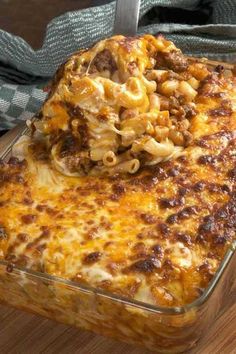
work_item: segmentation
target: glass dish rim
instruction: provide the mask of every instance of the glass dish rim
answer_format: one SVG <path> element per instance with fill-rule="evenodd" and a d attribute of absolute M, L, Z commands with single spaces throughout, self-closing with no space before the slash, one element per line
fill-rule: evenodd
<path fill-rule="evenodd" d="M 192 309 L 201 307 L 208 299 L 214 291 L 223 274 L 236 252 L 236 240 L 234 240 L 228 249 L 217 270 L 208 285 L 200 296 L 192 302 L 183 306 L 175 307 L 168 307 L 152 305 L 138 300 L 131 299 L 127 297 L 118 295 L 92 286 L 83 284 L 64 278 L 55 276 L 48 273 L 45 273 L 17 266 L 14 267 L 13 272 L 15 271 L 21 272 L 27 275 L 39 278 L 44 281 L 51 281 L 68 286 L 78 291 L 79 290 L 85 293 L 89 293 L 95 295 L 136 308 L 158 314 L 173 315 L 178 315 L 186 313 Z M 24 121 L 23 123 L 17 126 L 1 137 L 0 138 L 0 159 L 4 159 L 9 153 L 13 144 L 24 134 L 28 134 L 29 130 Z M 0 266 L 6 266 L 10 263 L 0 259 Z M 4 144 L 4 140 L 8 140 L 5 146 Z"/>
<path fill-rule="evenodd" d="M 224 272 L 229 265 L 233 257 L 236 253 L 236 240 L 231 244 L 212 279 L 199 297 L 192 302 L 183 306 L 175 307 L 170 307 L 158 306 L 150 304 L 113 293 L 89 285 L 81 284 L 77 282 L 64 278 L 55 276 L 50 274 L 25 268 L 24 267 L 14 266 L 13 271 L 6 273 L 10 275 L 16 271 L 20 273 L 41 279 L 43 281 L 48 281 L 58 283 L 80 291 L 84 293 L 88 293 L 94 295 L 127 305 L 133 307 L 153 313 L 157 314 L 174 315 L 179 315 L 184 314 L 193 309 L 201 307 L 208 299 L 214 291 Z M 7 266 L 9 262 L 0 259 L 0 266 Z"/>

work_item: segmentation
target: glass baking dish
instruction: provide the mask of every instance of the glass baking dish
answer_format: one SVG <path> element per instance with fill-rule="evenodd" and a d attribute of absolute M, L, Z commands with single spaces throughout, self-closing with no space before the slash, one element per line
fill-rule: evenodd
<path fill-rule="evenodd" d="M 142 345 L 151 350 L 161 353 L 181 353 L 191 348 L 201 338 L 217 316 L 224 308 L 227 303 L 227 299 L 234 280 L 234 272 L 236 264 L 236 258 L 233 246 L 227 253 L 217 273 L 201 297 L 191 304 L 184 307 L 168 308 L 152 306 L 144 303 L 127 299 L 92 288 L 37 272 L 16 267 L 10 272 L 6 271 L 7 263 L 0 260 L 0 301 L 6 304 L 22 310 L 30 311 L 57 321 L 95 332 L 95 333 L 137 345 Z"/>
<path fill-rule="evenodd" d="M 192 303 L 182 307 L 159 307 L 121 297 L 104 291 L 45 274 L 17 267 L 9 269 L 7 262 L 0 260 L 0 301 L 20 309 L 33 312 L 54 320 L 95 332 L 95 333 L 137 345 L 141 345 L 151 350 L 161 353 L 179 353 L 187 350 L 194 346 L 214 320 L 224 309 L 227 304 L 230 292 L 236 277 L 236 251 L 236 241 L 234 241 L 224 258 L 217 272 L 200 297 Z M 8 158 L 13 145 L 21 135 L 27 133 L 26 125 L 22 124 L 3 136 L 0 140 L 0 157 L 4 159 Z"/>

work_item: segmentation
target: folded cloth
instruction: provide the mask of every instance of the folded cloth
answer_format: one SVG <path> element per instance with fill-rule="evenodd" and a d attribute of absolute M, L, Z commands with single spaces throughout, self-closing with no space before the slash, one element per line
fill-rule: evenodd
<path fill-rule="evenodd" d="M 25 41 L 21 38 L 0 30 L 0 130 L 11 128 L 21 120 L 30 118 L 38 110 L 46 96 L 43 87 L 54 73 L 59 64 L 63 62 L 68 56 L 78 49 L 86 47 L 103 38 L 112 35 L 115 9 L 115 1 L 108 4 L 79 11 L 69 12 L 53 20 L 48 24 L 45 39 L 41 49 L 35 50 Z M 214 59 L 232 62 L 236 60 L 236 11 L 235 0 L 142 0 L 140 11 L 140 25 L 137 33 L 162 33 L 168 38 L 173 41 L 188 55 L 202 56 Z"/>

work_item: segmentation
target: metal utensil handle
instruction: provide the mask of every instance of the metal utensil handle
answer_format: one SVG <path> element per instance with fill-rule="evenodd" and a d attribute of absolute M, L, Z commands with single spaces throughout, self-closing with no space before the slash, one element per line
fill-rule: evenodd
<path fill-rule="evenodd" d="M 139 16 L 140 0 L 117 0 L 116 3 L 116 10 L 114 26 L 114 34 L 122 34 L 128 36 L 132 36 L 136 34 L 138 25 Z"/>
<path fill-rule="evenodd" d="M 12 145 L 17 141 L 19 137 L 26 133 L 28 129 L 25 122 L 21 122 L 21 123 L 10 130 L 0 138 L 0 159 L 4 158 L 8 154 L 11 149 Z"/>

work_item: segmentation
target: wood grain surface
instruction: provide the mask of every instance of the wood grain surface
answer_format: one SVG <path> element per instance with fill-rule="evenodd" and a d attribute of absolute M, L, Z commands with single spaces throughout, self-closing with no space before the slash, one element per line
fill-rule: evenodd
<path fill-rule="evenodd" d="M 119 342 L 84 331 L 51 321 L 38 316 L 12 309 L 12 308 L 0 305 L 0 354 L 33 354 L 46 353 L 51 354 L 55 353 L 72 354 L 76 353 L 81 354 L 148 354 L 152 353 L 142 348 L 138 348 Z M 236 302 L 210 327 L 204 338 L 202 338 L 195 348 L 187 354 L 236 354 Z"/>

